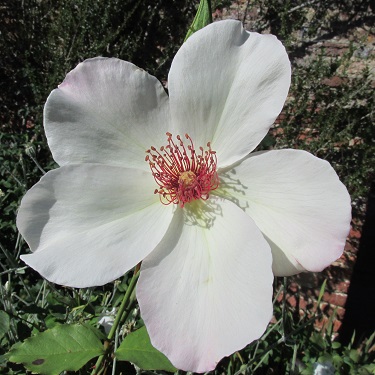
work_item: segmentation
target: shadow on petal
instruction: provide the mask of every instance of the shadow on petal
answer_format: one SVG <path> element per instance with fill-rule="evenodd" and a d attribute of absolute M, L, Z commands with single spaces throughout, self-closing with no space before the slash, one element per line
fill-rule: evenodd
<path fill-rule="evenodd" d="M 219 174 L 219 188 L 215 191 L 215 195 L 230 201 L 235 204 L 245 212 L 249 208 L 249 204 L 246 197 L 246 191 L 248 187 L 242 183 L 240 179 L 237 177 L 235 168 L 231 167 L 231 169 L 223 171 Z M 244 198 L 239 200 L 238 196 L 242 196 Z"/>
<path fill-rule="evenodd" d="M 223 198 L 212 197 L 206 201 L 197 200 L 185 205 L 183 210 L 184 212 L 184 224 L 190 226 L 197 226 L 208 229 L 212 228 L 217 216 L 223 216 L 222 209 L 220 202 Z"/>
<path fill-rule="evenodd" d="M 51 216 L 50 213 L 57 201 L 54 192 L 49 187 L 46 182 L 47 180 L 43 177 L 39 183 L 29 190 L 22 200 L 17 217 L 17 226 L 20 232 L 33 252 L 37 250 L 39 246 L 44 228 L 50 220 Z"/>

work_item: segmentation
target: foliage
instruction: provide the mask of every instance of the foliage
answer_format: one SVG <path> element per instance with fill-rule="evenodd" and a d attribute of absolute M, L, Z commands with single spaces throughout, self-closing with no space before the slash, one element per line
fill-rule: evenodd
<path fill-rule="evenodd" d="M 212 14 L 211 5 L 209 0 L 201 0 L 198 7 L 197 12 L 190 27 L 189 28 L 186 36 L 184 41 L 185 41 L 195 32 L 201 29 L 211 23 L 212 23 Z"/>
<path fill-rule="evenodd" d="M 141 368 L 145 370 L 165 370 L 171 372 L 177 371 L 166 357 L 152 346 L 145 325 L 143 327 L 131 333 L 125 337 L 120 346 L 115 353 L 116 359 L 129 361 Z"/>
<path fill-rule="evenodd" d="M 90 328 L 84 325 L 74 324 L 70 325 L 57 325 L 53 328 L 45 331 L 29 338 L 20 345 L 15 345 L 10 351 L 7 356 L 11 362 L 22 363 L 28 370 L 45 374 L 53 374 L 66 370 L 77 371 L 91 359 L 98 356 L 104 352 L 103 346 L 99 338 L 100 332 L 93 332 L 93 327 Z"/>
<path fill-rule="evenodd" d="M 303 37 L 303 42 L 308 42 L 312 39 L 319 37 L 325 34 L 336 34 L 344 32 L 358 23 L 358 19 L 368 19 L 374 6 L 371 0 L 345 0 L 341 1 L 319 0 L 287 0 L 285 1 L 259 1 L 259 13 L 256 21 L 260 30 L 270 27 L 270 32 L 278 36 L 288 44 L 294 44 L 296 37 Z"/>
<path fill-rule="evenodd" d="M 0 372 L 6 374 L 25 374 L 25 369 L 15 354 L 42 335 L 62 330 L 76 336 L 84 326 L 95 342 L 104 342 L 104 329 L 98 325 L 100 316 L 119 306 L 130 284 L 128 274 L 121 280 L 96 289 L 76 289 L 59 287 L 45 281 L 19 261 L 19 254 L 28 250 L 16 230 L 15 221 L 17 208 L 24 193 L 47 171 L 56 167 L 49 153 L 42 127 L 43 105 L 49 93 L 77 63 L 87 58 L 100 55 L 118 57 L 132 62 L 164 81 L 174 54 L 183 41 L 198 4 L 187 0 L 77 0 L 73 2 L 62 0 L 16 0 L 1 7 L 0 40 L 0 113 L 1 117 L 0 150 L 0 278 Z M 353 74 L 352 62 L 361 58 L 361 48 L 352 44 L 345 55 L 328 57 L 325 48 L 310 50 L 321 38 L 371 20 L 371 0 L 349 1 L 247 1 L 256 16 L 248 26 L 254 30 L 263 31 L 267 29 L 278 36 L 286 43 L 293 62 L 293 79 L 290 97 L 275 127 L 263 144 L 263 148 L 286 147 L 305 149 L 331 162 L 358 204 L 365 200 L 370 182 L 374 177 L 374 105 L 373 86 L 368 68 L 360 69 Z M 314 329 L 314 321 L 322 319 L 322 313 L 317 307 L 303 312 L 293 310 L 286 303 L 285 285 L 275 292 L 275 319 L 261 339 L 219 364 L 216 373 L 241 374 L 312 374 L 314 363 L 333 363 L 337 374 L 374 374 L 374 336 L 358 347 L 343 347 L 332 339 L 333 317 L 322 332 Z M 134 300 L 127 308 L 125 323 L 117 333 L 115 343 L 127 342 L 123 339 L 130 332 L 138 332 L 143 324 Z M 122 361 L 107 362 L 106 367 L 116 366 L 116 372 L 136 373 Z M 96 360 L 84 357 L 86 363 L 78 373 L 85 374 L 90 372 Z M 231 1 L 213 1 L 214 9 L 228 7 Z M 4 355 L 11 349 L 12 357 Z"/>

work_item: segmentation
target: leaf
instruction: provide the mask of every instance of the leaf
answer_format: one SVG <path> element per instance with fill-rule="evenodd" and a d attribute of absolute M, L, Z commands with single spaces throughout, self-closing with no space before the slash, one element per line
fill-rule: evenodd
<path fill-rule="evenodd" d="M 58 374 L 63 371 L 77 371 L 91 359 L 104 353 L 104 351 L 102 343 L 93 331 L 84 326 L 76 324 L 77 325 L 58 325 L 51 329 L 41 333 L 26 340 L 20 345 L 14 346 L 7 355 L 10 362 L 21 363 L 29 370 L 38 373 L 48 375 Z"/>
<path fill-rule="evenodd" d="M 333 364 L 334 364 L 336 368 L 340 368 L 342 366 L 343 362 L 343 360 L 341 356 L 336 354 L 332 358 Z"/>
<path fill-rule="evenodd" d="M 144 370 L 163 370 L 173 372 L 177 371 L 177 370 L 164 355 L 152 346 L 148 333 L 145 326 L 131 333 L 127 336 L 125 338 L 118 349 L 115 353 L 116 358 L 121 361 L 129 361 Z"/>
<path fill-rule="evenodd" d="M 211 23 L 212 23 L 211 1 L 209 0 L 201 0 L 196 14 L 192 23 L 186 35 L 184 42 L 195 32 L 201 29 Z"/>
<path fill-rule="evenodd" d="M 270 134 L 266 134 L 266 135 L 261 142 L 260 145 L 261 146 L 266 149 L 270 149 L 271 147 L 275 146 L 276 143 L 276 139 L 272 136 Z"/>
<path fill-rule="evenodd" d="M 320 309 L 320 303 L 324 294 L 327 282 L 327 280 L 326 278 L 321 286 L 317 302 L 317 309 Z"/>
<path fill-rule="evenodd" d="M 103 340 L 103 341 L 107 339 L 107 337 L 102 331 L 90 324 L 85 322 L 86 323 L 81 323 L 82 325 L 88 329 L 97 336 L 99 340 Z"/>
<path fill-rule="evenodd" d="M 375 336 L 375 331 L 369 338 L 366 342 L 365 345 L 364 353 L 369 353 L 373 342 L 374 342 Z"/>
<path fill-rule="evenodd" d="M 360 355 L 357 350 L 353 349 L 352 349 L 349 354 L 350 359 L 355 363 L 358 363 L 360 358 Z"/>
<path fill-rule="evenodd" d="M 10 327 L 10 319 L 8 314 L 4 311 L 0 310 L 0 338 L 1 340 L 8 331 L 9 331 Z"/>
<path fill-rule="evenodd" d="M 336 350 L 341 348 L 341 344 L 340 342 L 336 342 L 336 341 L 332 343 L 332 348 Z"/>

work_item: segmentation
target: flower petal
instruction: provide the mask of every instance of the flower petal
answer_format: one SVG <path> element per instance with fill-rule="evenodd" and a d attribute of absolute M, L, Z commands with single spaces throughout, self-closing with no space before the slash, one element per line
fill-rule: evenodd
<path fill-rule="evenodd" d="M 282 276 L 290 275 L 304 270 L 315 271 L 320 271 L 326 267 L 342 254 L 350 226 L 351 214 L 350 197 L 346 189 L 329 163 L 312 155 L 308 152 L 296 150 L 280 150 L 276 151 L 260 152 L 253 154 L 229 171 L 221 175 L 221 186 L 217 194 L 229 196 L 250 215 L 270 243 L 273 255 L 273 270 L 275 275 Z"/>
<path fill-rule="evenodd" d="M 158 146 L 165 143 L 165 133 L 169 128 L 169 113 L 168 96 L 158 80 L 133 64 L 114 58 L 95 58 L 84 61 L 68 74 L 58 89 L 52 91 L 45 106 L 44 114 L 46 135 L 55 161 L 62 166 L 68 163 L 101 163 L 114 165 L 137 167 L 148 171 L 148 164 L 144 162 L 145 150 L 152 145 Z"/>
<path fill-rule="evenodd" d="M 213 370 L 220 359 L 240 349 L 261 336 L 272 316 L 272 287 L 273 277 L 271 267 L 272 260 L 269 246 L 250 217 L 229 201 L 212 198 L 207 202 L 197 201 L 177 210 L 167 234 L 158 246 L 142 263 L 140 278 L 137 287 L 137 294 L 142 316 L 150 336 L 152 344 L 166 355 L 177 368 L 187 371 L 203 372 Z"/>
<path fill-rule="evenodd" d="M 82 164 L 65 166 L 49 172 L 26 194 L 21 203 L 17 220 L 18 228 L 34 253 L 20 257 L 47 279 L 58 284 L 77 287 L 86 287 L 105 284 L 121 276 L 139 262 L 153 250 L 164 235 L 172 219 L 172 208 L 161 205 L 158 196 L 153 194 L 154 184 L 151 174 L 139 170 L 95 164 Z"/>
<path fill-rule="evenodd" d="M 246 32 L 239 21 L 227 20 L 214 23 L 195 33 L 184 43 L 173 60 L 168 83 L 172 121 L 176 129 L 172 132 L 188 133 L 198 146 L 204 146 L 208 141 L 212 141 L 212 148 L 217 151 L 219 167 L 228 166 L 242 158 L 255 148 L 264 137 L 283 107 L 290 86 L 291 72 L 290 63 L 284 47 L 274 36 Z"/>

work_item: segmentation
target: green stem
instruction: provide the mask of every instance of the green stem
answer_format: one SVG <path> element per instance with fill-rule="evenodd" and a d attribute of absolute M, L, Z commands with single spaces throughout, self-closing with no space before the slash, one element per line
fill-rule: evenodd
<path fill-rule="evenodd" d="M 284 277 L 283 280 L 283 297 L 282 316 L 282 325 L 283 337 L 285 340 L 286 336 L 286 328 L 287 318 L 286 313 L 287 315 L 286 308 L 287 300 L 286 296 L 287 292 L 287 277 Z"/>
<path fill-rule="evenodd" d="M 122 317 L 130 300 L 131 295 L 135 288 L 138 277 L 139 276 L 140 264 L 138 264 L 135 269 L 133 276 L 127 289 L 118 311 L 112 327 L 108 335 L 107 340 L 105 343 L 105 351 L 103 355 L 99 356 L 91 375 L 98 375 L 99 373 L 104 359 L 110 351 L 111 347 L 109 343 L 114 337 L 118 326 L 119 326 L 122 321 Z"/>
<path fill-rule="evenodd" d="M 131 312 L 134 308 L 136 303 L 135 290 L 133 290 L 133 292 L 130 298 L 129 303 L 122 316 L 121 321 L 122 322 L 123 322 L 127 321 Z"/>

